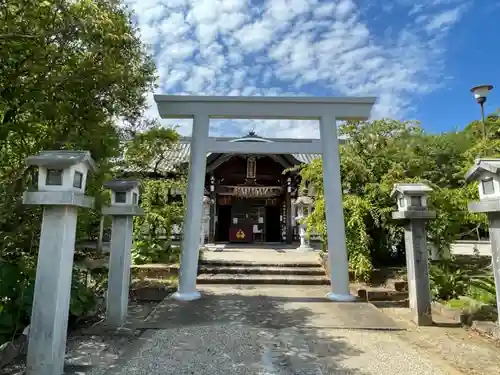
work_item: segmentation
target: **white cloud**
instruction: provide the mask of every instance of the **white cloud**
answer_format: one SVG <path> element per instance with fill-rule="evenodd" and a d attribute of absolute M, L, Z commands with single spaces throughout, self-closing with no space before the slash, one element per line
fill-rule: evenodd
<path fill-rule="evenodd" d="M 432 16 L 429 20 L 428 24 L 425 26 L 426 30 L 430 33 L 447 28 L 455 24 L 461 15 L 463 11 L 463 7 L 456 7 L 458 8 L 453 8 Z"/>
<path fill-rule="evenodd" d="M 265 47 L 272 42 L 272 37 L 276 30 L 273 28 L 274 24 L 267 20 L 260 20 L 253 23 L 248 24 L 236 32 L 235 36 L 241 45 L 242 48 L 249 52 L 256 52 Z"/>
<path fill-rule="evenodd" d="M 465 0 L 422 0 L 417 7 L 412 0 L 395 0 L 391 7 L 382 9 L 372 5 L 360 9 L 354 0 L 265 0 L 259 8 L 245 0 L 126 0 L 129 7 L 134 10 L 143 40 L 153 47 L 159 78 L 159 91 L 172 94 L 227 95 L 334 95 L 378 96 L 372 116 L 403 118 L 414 110 L 413 99 L 436 89 L 435 78 L 443 74 L 443 64 L 446 54 L 446 40 L 452 26 L 458 22 L 464 11 Z M 214 134 L 237 133 L 242 134 L 253 128 L 261 135 L 305 137 L 318 134 L 317 124 L 303 121 L 239 121 L 237 126 L 229 126 L 227 121 L 215 121 L 210 132 Z M 151 117 L 159 117 L 151 95 L 147 99 L 152 106 L 146 113 Z M 178 121 L 183 134 L 189 133 L 190 121 Z M 384 30 L 379 24 L 388 25 Z M 398 23 L 392 22 L 396 16 Z"/>
<path fill-rule="evenodd" d="M 346 17 L 350 15 L 355 10 L 356 6 L 352 0 L 340 0 L 342 1 L 338 2 L 335 8 L 335 13 L 337 17 L 341 19 Z"/>
<path fill-rule="evenodd" d="M 331 2 L 326 2 L 328 3 L 322 4 L 314 9 L 313 13 L 316 18 L 328 17 L 333 15 L 335 8 L 335 3 Z"/>

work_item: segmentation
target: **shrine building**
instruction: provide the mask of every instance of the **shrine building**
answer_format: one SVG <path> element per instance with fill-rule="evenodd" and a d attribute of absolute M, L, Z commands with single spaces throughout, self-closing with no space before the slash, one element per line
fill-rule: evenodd
<path fill-rule="evenodd" d="M 298 165 L 311 162 L 315 158 L 320 158 L 321 154 L 267 154 L 263 155 L 210 153 L 206 160 L 205 195 L 209 200 L 207 237 L 208 243 L 291 243 L 298 240 L 298 230 L 296 220 L 296 209 L 292 202 L 299 194 L 300 177 L 297 172 L 288 170 Z M 190 148 L 190 137 L 183 137 L 168 157 L 170 168 L 178 167 L 189 162 Z M 284 140 L 274 138 L 268 140 L 251 132 L 240 138 L 220 137 L 216 139 L 232 142 L 279 142 Z"/>

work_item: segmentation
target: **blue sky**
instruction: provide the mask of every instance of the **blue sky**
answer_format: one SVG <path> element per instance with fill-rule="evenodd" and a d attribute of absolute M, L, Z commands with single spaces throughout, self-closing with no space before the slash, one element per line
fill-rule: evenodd
<path fill-rule="evenodd" d="M 464 0 L 394 0 L 388 1 L 360 0 L 126 0 L 128 6 L 134 11 L 143 41 L 149 45 L 156 61 L 159 76 L 157 94 L 236 95 L 376 96 L 379 100 L 371 113 L 373 118 L 419 119 L 426 130 L 436 132 L 462 127 L 479 116 L 479 108 L 469 91 L 472 86 L 485 83 L 495 85 L 486 105 L 488 113 L 500 107 L 500 75 L 498 71 L 500 52 L 498 48 L 500 3 L 492 1 Z M 252 130 L 263 136 L 318 137 L 318 125 L 307 121 L 273 121 L 212 122 L 211 130 L 212 135 L 240 135 Z M 148 117 L 159 117 L 150 94 Z M 190 134 L 190 123 L 178 120 L 182 134 Z"/>

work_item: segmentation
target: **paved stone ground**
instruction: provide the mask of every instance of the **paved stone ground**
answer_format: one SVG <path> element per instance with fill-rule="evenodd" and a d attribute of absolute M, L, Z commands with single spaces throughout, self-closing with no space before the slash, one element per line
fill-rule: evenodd
<path fill-rule="evenodd" d="M 201 300 L 188 303 L 166 300 L 152 313 L 141 328 L 148 328 L 139 345 L 131 350 L 130 355 L 113 367 L 92 370 L 91 375 L 118 374 L 169 374 L 304 375 L 349 374 L 420 374 L 459 374 L 444 363 L 427 355 L 400 337 L 405 333 L 388 317 L 371 305 L 363 303 L 333 303 L 323 299 L 329 287 L 317 286 L 237 286 L 212 286 L 201 289 L 204 296 Z"/>
<path fill-rule="evenodd" d="M 236 262 L 255 263 L 284 264 L 311 263 L 319 263 L 318 251 L 307 251 L 297 250 L 288 246 L 278 245 L 275 246 L 269 245 L 258 247 L 249 246 L 245 247 L 241 245 L 237 247 L 233 246 L 228 246 L 221 251 L 205 250 L 203 253 L 203 260 L 210 261 Z"/>

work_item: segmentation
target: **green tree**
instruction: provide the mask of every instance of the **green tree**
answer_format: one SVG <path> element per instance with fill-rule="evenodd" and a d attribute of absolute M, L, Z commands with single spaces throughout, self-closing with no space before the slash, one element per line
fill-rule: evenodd
<path fill-rule="evenodd" d="M 139 39 L 129 13 L 117 0 L 24 0 L 12 1 L 0 0 L 0 55 L 2 59 L 0 68 L 0 174 L 0 337 L 28 322 L 30 308 L 32 279 L 39 234 L 41 208 L 24 208 L 21 199 L 24 190 L 34 184 L 36 172 L 25 167 L 25 158 L 42 150 L 55 149 L 88 149 L 99 164 L 99 171 L 91 177 L 87 193 L 96 196 L 98 204 L 107 197 L 100 192 L 103 180 L 110 177 L 110 160 L 121 155 L 121 143 L 126 135 L 125 129 L 133 129 L 139 121 L 145 105 L 145 93 L 151 89 L 155 79 L 153 63 Z M 80 212 L 78 233 L 87 233 L 95 226 L 99 208 L 91 212 Z"/>
<path fill-rule="evenodd" d="M 135 171 L 142 174 L 165 176 L 170 172 L 169 167 L 172 163 L 171 158 L 173 154 L 173 149 L 179 139 L 179 135 L 173 127 L 162 127 L 154 122 L 151 127 L 146 131 L 140 132 L 134 132 L 132 137 L 125 145 L 124 161 L 123 166 L 129 170 Z"/>
<path fill-rule="evenodd" d="M 154 123 L 145 131 L 133 132 L 131 137 L 124 145 L 124 157 L 121 166 L 130 174 L 141 178 L 141 195 L 140 204 L 146 215 L 135 218 L 133 259 L 135 263 L 153 263 L 178 262 L 180 254 L 179 247 L 172 244 L 173 229 L 176 225 L 181 232 L 184 217 L 186 181 L 186 173 L 176 165 L 175 150 L 179 136 L 175 129 L 170 127 L 162 127 Z"/>
<path fill-rule="evenodd" d="M 465 226 L 473 226 L 481 222 L 481 216 L 468 213 L 467 202 L 476 197 L 474 186 L 466 185 L 463 179 L 464 172 L 471 164 L 468 154 L 478 146 L 477 141 L 468 131 L 430 135 L 425 133 L 417 122 L 402 122 L 386 119 L 370 122 L 348 122 L 340 127 L 339 133 L 348 140 L 340 147 L 342 184 L 344 195 L 343 205 L 350 266 L 356 277 L 367 278 L 374 266 L 387 265 L 395 261 L 403 261 L 403 235 L 401 225 L 392 220 L 391 214 L 395 207 L 395 203 L 390 194 L 395 183 L 418 181 L 428 183 L 434 190 L 430 197 L 430 204 L 438 213 L 438 217 L 429 224 L 429 240 L 441 250 L 445 250 Z M 309 231 L 318 233 L 327 245 L 322 178 L 322 161 L 318 159 L 301 169 L 302 183 L 312 185 L 317 193 L 316 206 L 312 215 L 307 219 Z M 491 149 L 495 149 L 496 141 L 490 140 L 487 145 Z"/>

